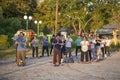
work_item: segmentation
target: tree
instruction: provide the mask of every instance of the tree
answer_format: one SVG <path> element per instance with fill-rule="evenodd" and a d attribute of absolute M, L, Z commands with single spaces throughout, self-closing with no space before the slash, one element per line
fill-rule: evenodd
<path fill-rule="evenodd" d="M 21 22 L 22 21 L 20 21 L 16 18 L 10 18 L 6 19 L 1 16 L 0 17 L 0 35 L 4 34 L 7 35 L 8 35 L 8 42 L 9 40 L 10 44 L 12 44 L 11 41 L 12 43 L 12 38 L 14 35 L 15 32 L 16 34 L 16 31 L 22 27 Z"/>
<path fill-rule="evenodd" d="M 30 14 L 34 11 L 36 10 L 34 10 L 36 7 L 36 0 L 1 0 L 0 6 L 2 6 L 3 12 L 3 14 L 5 18 L 14 17 L 19 17 L 17 18 L 23 17 L 23 16 L 25 13 Z"/>
<path fill-rule="evenodd" d="M 57 31 L 61 28 L 61 26 L 69 28 L 74 30 L 75 34 L 80 34 L 82 30 L 85 32 L 92 32 L 96 30 L 97 29 L 101 28 L 103 25 L 111 23 L 112 23 L 114 19 L 117 23 L 118 25 L 119 20 L 118 16 L 120 7 L 119 4 L 118 0 L 59 0 L 58 11 L 58 21 L 57 26 L 59 27 L 56 27 Z M 23 21 L 23 17 L 25 13 L 26 13 L 33 16 L 33 21 L 36 20 L 42 20 L 42 24 L 40 26 L 41 32 L 45 25 L 46 27 L 47 25 L 48 29 L 52 29 L 52 32 L 54 32 L 55 22 L 56 4 L 56 0 L 44 0 L 43 2 L 39 2 L 40 1 L 39 0 L 5 0 L 1 0 L 0 5 L 2 7 L 2 11 L 5 18 L 17 17 L 17 18 L 23 22 L 20 24 L 24 25 L 22 27 L 24 30 L 25 26 L 25 21 Z M 35 25 L 32 21 L 31 21 L 29 25 L 29 28 L 36 30 Z M 111 8 L 112 6 L 112 10 Z"/>
<path fill-rule="evenodd" d="M 3 12 L 2 7 L 0 7 L 0 16 L 2 16 Z"/>

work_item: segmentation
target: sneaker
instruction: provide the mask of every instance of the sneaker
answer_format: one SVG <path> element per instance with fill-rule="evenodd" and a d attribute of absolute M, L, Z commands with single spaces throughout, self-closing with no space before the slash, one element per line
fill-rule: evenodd
<path fill-rule="evenodd" d="M 63 57 L 61 60 L 61 63 L 65 62 L 64 61 Z"/>
<path fill-rule="evenodd" d="M 107 57 L 106 53 L 105 55 L 105 59 Z"/>

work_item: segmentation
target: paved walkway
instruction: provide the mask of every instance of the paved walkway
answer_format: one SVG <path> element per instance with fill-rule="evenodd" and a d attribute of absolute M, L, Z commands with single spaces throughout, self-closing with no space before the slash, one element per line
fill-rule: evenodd
<path fill-rule="evenodd" d="M 46 57 L 37 59 L 37 58 L 32 59 L 28 58 L 27 61 L 27 65 L 24 67 L 17 67 L 15 63 L 15 59 L 10 59 L 12 58 L 5 60 L 1 60 L 0 63 L 0 80 L 120 80 L 120 53 L 117 52 L 115 53 L 111 57 L 107 57 L 107 59 L 103 61 L 91 63 L 89 64 L 82 64 L 75 62 L 77 63 L 67 63 L 62 65 L 64 66 L 55 67 L 53 66 L 51 62 L 52 62 L 52 57 Z"/>

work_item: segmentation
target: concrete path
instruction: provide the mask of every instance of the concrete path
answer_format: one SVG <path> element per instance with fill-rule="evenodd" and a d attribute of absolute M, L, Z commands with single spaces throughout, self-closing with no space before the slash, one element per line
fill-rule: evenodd
<path fill-rule="evenodd" d="M 27 59 L 27 65 L 23 67 L 17 67 L 15 63 L 15 59 L 9 59 L 1 60 L 0 63 L 0 80 L 120 80 L 120 54 L 119 52 L 115 52 L 111 57 L 108 57 L 104 60 L 99 62 L 95 62 L 88 64 L 81 64 L 76 62 L 74 63 L 64 63 L 63 66 L 56 67 L 51 63 L 52 61 L 52 55 L 51 57 L 37 58 L 32 59 L 30 58 Z"/>

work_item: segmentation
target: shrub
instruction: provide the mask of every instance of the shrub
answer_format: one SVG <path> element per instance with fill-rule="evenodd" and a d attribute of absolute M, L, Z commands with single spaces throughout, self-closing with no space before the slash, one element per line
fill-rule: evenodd
<path fill-rule="evenodd" d="M 77 37 L 76 36 L 72 34 L 73 35 L 70 35 L 73 40 L 72 44 L 72 48 L 75 48 L 76 46 L 76 42 L 75 42 Z"/>
<path fill-rule="evenodd" d="M 0 40 L 1 38 L 0 43 L 0 49 L 4 49 L 8 47 L 8 36 L 6 35 L 0 35 Z"/>
<path fill-rule="evenodd" d="M 116 43 L 118 44 L 116 46 L 113 42 L 111 45 L 111 51 L 119 51 L 120 47 L 120 43 Z"/>

